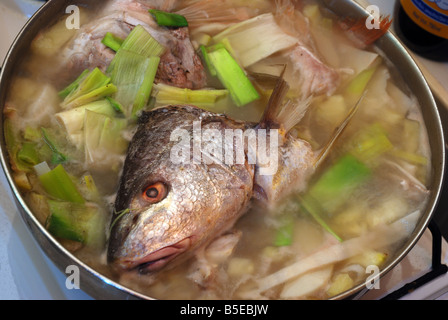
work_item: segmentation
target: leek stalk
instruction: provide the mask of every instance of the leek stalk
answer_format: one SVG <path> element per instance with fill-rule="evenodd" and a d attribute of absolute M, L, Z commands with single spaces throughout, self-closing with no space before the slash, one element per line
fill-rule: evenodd
<path fill-rule="evenodd" d="M 27 165 L 32 166 L 36 165 L 40 162 L 38 153 L 36 149 L 36 144 L 34 143 L 28 142 L 24 142 L 20 150 L 18 151 L 17 156 L 18 160 Z"/>
<path fill-rule="evenodd" d="M 62 165 L 58 165 L 56 168 L 39 176 L 39 179 L 43 187 L 48 194 L 54 198 L 75 203 L 82 203 L 86 202 L 78 190 L 75 184 Z"/>
<path fill-rule="evenodd" d="M 233 101 L 239 107 L 243 106 L 260 98 L 259 94 L 252 84 L 242 68 L 238 64 L 236 61 L 225 48 L 220 48 L 208 54 L 210 61 L 216 71 L 217 75 L 224 87 L 228 89 Z"/>
<path fill-rule="evenodd" d="M 298 39 L 289 35 L 282 30 L 276 22 L 273 13 L 266 13 L 233 25 L 217 35 L 213 37 L 213 42 L 218 43 L 226 39 L 231 47 L 235 56 L 244 68 L 245 68 L 279 51 L 292 47 L 298 43 Z"/>
<path fill-rule="evenodd" d="M 85 70 L 84 70 L 78 78 L 64 89 L 58 93 L 61 98 L 64 99 L 72 92 L 77 89 L 79 85 L 85 78 L 90 72 L 91 71 L 87 69 Z"/>
<path fill-rule="evenodd" d="M 54 142 L 52 140 L 49 135 L 49 134 L 46 129 L 42 128 L 41 127 L 41 131 L 43 139 L 46 145 L 48 146 L 52 153 L 51 158 L 51 163 L 56 164 L 61 164 L 66 162 L 68 157 L 58 150 L 58 148 Z"/>
<path fill-rule="evenodd" d="M 149 11 L 152 15 L 159 26 L 170 27 L 187 27 L 188 23 L 187 19 L 183 16 L 178 14 L 170 13 L 159 10 L 154 9 L 150 9 Z"/>
<path fill-rule="evenodd" d="M 148 33 L 144 27 L 140 25 L 137 25 L 126 38 L 122 44 L 120 49 L 133 52 L 148 58 L 149 57 L 159 57 L 165 52 L 165 48 L 152 37 L 150 33 Z M 112 61 L 113 66 L 114 61 Z"/>
<path fill-rule="evenodd" d="M 321 176 L 316 183 L 311 186 L 307 194 L 309 196 L 313 198 L 326 213 L 330 215 L 342 204 L 346 201 L 361 184 L 367 180 L 371 173 L 370 169 L 367 166 L 352 155 L 349 154 L 342 157 Z"/>
<path fill-rule="evenodd" d="M 111 79 L 104 74 L 97 67 L 80 80 L 78 78 L 75 82 L 79 82 L 69 94 L 65 98 L 61 105 L 64 108 L 69 109 L 87 104 L 101 99 L 107 96 L 114 94 L 118 90 L 114 84 L 110 83 Z"/>
<path fill-rule="evenodd" d="M 195 105 L 199 107 L 211 107 L 215 105 L 218 100 L 225 98 L 228 94 L 228 90 L 219 90 L 209 89 L 193 90 L 185 88 L 180 88 L 171 86 L 164 84 L 159 83 L 159 84 L 154 85 L 154 95 L 156 99 L 158 104 L 166 105 L 185 104 L 191 104 Z"/>
<path fill-rule="evenodd" d="M 123 105 L 126 117 L 133 117 L 147 105 L 151 93 L 152 87 L 158 67 L 160 59 L 159 57 L 154 57 L 148 58 L 142 55 L 126 50 L 122 48 L 118 51 L 114 60 L 114 65 L 111 71 L 111 78 L 117 87 L 117 93 L 113 97 Z"/>
<path fill-rule="evenodd" d="M 116 52 L 120 49 L 122 45 L 124 40 L 116 36 L 109 32 L 107 32 L 105 36 L 102 40 L 102 43 L 108 47 Z"/>
<path fill-rule="evenodd" d="M 103 225 L 104 221 L 104 217 L 100 209 L 95 206 L 87 204 L 80 204 L 68 202 L 48 200 L 50 215 L 47 220 L 46 227 L 53 236 L 82 243 L 92 247 L 100 248 L 105 239 L 105 234 Z"/>

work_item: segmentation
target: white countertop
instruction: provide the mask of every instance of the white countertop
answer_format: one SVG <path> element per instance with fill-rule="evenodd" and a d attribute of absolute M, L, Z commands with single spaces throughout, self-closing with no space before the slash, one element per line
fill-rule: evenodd
<path fill-rule="evenodd" d="M 53 263 L 45 256 L 21 219 L 12 197 L 10 189 L 3 172 L 0 169 L 0 300 L 19 299 L 93 299 L 81 290 L 68 290 L 65 286 L 66 275 L 57 269 Z M 27 20 L 42 2 L 31 0 L 0 0 L 0 63 L 1 63 L 15 37 Z M 422 238 L 400 265 L 395 268 L 387 275 L 383 282 L 395 287 L 409 270 L 408 266 L 417 269 L 425 270 L 429 268 L 431 261 L 431 234 L 427 230 Z M 448 275 L 445 275 L 419 291 L 405 297 L 405 299 L 448 299 Z M 420 60 L 448 92 L 448 63 L 437 63 L 424 59 Z M 392 12 L 394 1 L 388 0 L 371 0 L 370 2 L 376 5 L 386 14 Z M 370 291 L 364 298 L 375 299 L 379 297 L 384 293 L 377 291 Z M 448 252 L 446 242 L 444 242 L 443 258 L 446 265 L 448 262 Z"/>

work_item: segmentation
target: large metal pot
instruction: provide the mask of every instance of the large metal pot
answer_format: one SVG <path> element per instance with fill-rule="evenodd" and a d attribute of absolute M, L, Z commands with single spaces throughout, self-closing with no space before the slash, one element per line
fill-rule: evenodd
<path fill-rule="evenodd" d="M 429 87 L 417 66 L 408 53 L 396 38 L 389 32 L 376 43 L 379 48 L 395 67 L 403 81 L 416 96 L 422 108 L 423 117 L 427 128 L 432 156 L 431 165 L 432 169 L 429 187 L 431 191 L 426 209 L 411 236 L 400 250 L 380 272 L 381 278 L 405 257 L 421 236 L 428 226 L 437 203 L 443 180 L 445 161 L 445 151 L 442 127 L 437 108 Z M 81 289 L 98 299 L 152 299 L 112 281 L 91 268 L 81 261 L 59 244 L 37 220 L 25 202 L 13 180 L 3 133 L 3 112 L 0 112 L 0 128 L 2 133 L 1 146 L 1 162 L 10 185 L 16 202 L 24 221 L 35 238 L 49 258 L 64 272 L 69 265 L 79 266 Z M 28 46 L 39 31 L 47 26 L 55 17 L 59 17 L 65 14 L 67 6 L 75 4 L 86 5 L 92 2 L 88 0 L 50 0 L 33 16 L 19 34 L 7 55 L 0 77 L 0 107 L 4 107 L 11 80 L 17 65 L 28 50 Z M 355 2 L 347 0 L 323 0 L 325 4 L 336 13 L 345 17 L 349 16 L 356 18 L 368 17 L 366 11 Z M 365 284 L 361 284 L 334 298 L 339 299 L 350 298 L 362 293 L 365 288 Z"/>

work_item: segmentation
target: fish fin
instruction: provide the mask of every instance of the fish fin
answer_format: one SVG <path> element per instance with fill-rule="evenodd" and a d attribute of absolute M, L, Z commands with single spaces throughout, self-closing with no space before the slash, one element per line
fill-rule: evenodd
<path fill-rule="evenodd" d="M 277 81 L 266 108 L 262 118 L 258 126 L 262 128 L 270 127 L 276 124 L 279 125 L 282 124 L 276 120 L 283 104 L 283 102 L 290 88 L 289 84 L 284 80 L 284 75 L 286 68 L 285 64 L 284 68 Z"/>
<path fill-rule="evenodd" d="M 300 100 L 296 99 L 297 100 L 288 100 L 287 102 L 280 111 L 277 117 L 277 122 L 281 124 L 286 133 L 288 132 L 296 125 L 301 121 L 311 103 L 313 96 L 309 96 Z"/>
<path fill-rule="evenodd" d="M 259 124 L 259 128 L 276 127 L 281 127 L 285 132 L 289 132 L 303 117 L 311 102 L 312 96 L 298 100 L 289 100 L 284 104 L 285 98 L 290 88 L 289 84 L 284 79 L 284 75 L 286 68 L 286 64 L 284 69 L 278 79 L 271 95 L 264 114 Z"/>
<path fill-rule="evenodd" d="M 372 44 L 381 37 L 387 33 L 392 24 L 392 20 L 389 15 L 380 17 L 379 28 L 374 28 L 368 29 L 366 25 L 366 19 L 362 18 L 357 20 L 348 18 L 341 22 L 341 26 L 346 32 L 349 38 L 359 47 L 364 48 Z"/>
<path fill-rule="evenodd" d="M 362 95 L 355 105 L 352 107 L 347 116 L 341 124 L 341 125 L 336 128 L 331 138 L 318 154 L 314 164 L 314 168 L 318 167 L 326 157 L 337 140 L 351 121 L 358 110 L 361 103 L 366 95 L 367 89 Z"/>

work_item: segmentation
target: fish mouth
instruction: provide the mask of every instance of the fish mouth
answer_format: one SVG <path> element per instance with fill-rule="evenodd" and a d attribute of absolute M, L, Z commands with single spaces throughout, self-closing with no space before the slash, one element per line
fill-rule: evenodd
<path fill-rule="evenodd" d="M 126 269 L 131 270 L 137 270 L 138 272 L 143 274 L 150 273 L 157 271 L 165 267 L 168 263 L 174 259 L 179 255 L 184 252 L 188 250 L 191 246 L 192 241 L 191 238 L 186 238 L 174 244 L 160 249 L 149 254 L 143 258 L 132 262 L 128 261 L 126 263 Z"/>

